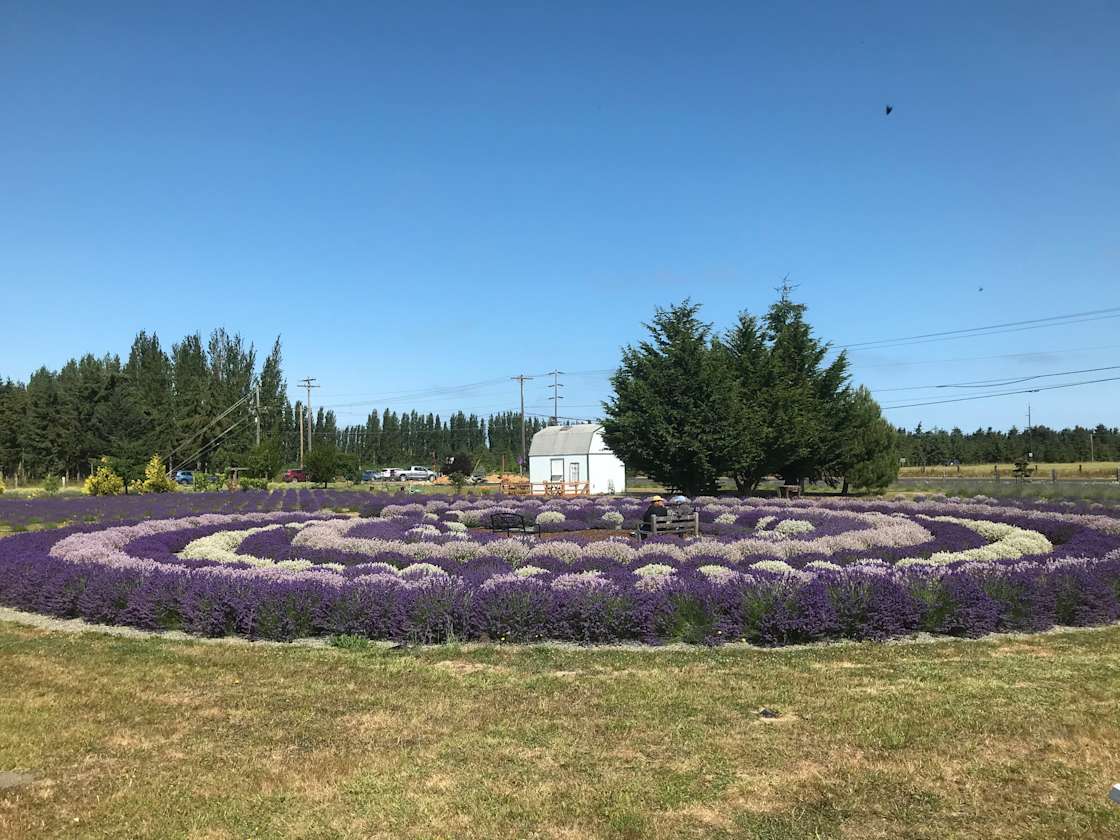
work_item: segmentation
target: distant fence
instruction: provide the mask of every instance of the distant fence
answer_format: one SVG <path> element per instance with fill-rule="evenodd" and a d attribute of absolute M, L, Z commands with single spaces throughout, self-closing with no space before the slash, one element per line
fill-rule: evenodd
<path fill-rule="evenodd" d="M 554 497 L 571 496 L 583 496 L 590 495 L 590 483 L 586 481 L 552 481 L 546 482 L 504 481 L 501 486 L 502 492 L 509 495 L 541 495 Z"/>

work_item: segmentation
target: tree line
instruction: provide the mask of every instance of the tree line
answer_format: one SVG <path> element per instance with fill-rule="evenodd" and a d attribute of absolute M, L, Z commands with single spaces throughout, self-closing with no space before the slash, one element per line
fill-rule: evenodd
<path fill-rule="evenodd" d="M 387 409 L 371 412 L 364 423 L 338 427 L 334 411 L 319 409 L 312 424 L 314 441 L 331 443 L 341 454 L 354 456 L 363 466 L 398 466 L 410 464 L 441 465 L 454 455 L 466 455 L 492 469 L 500 468 L 504 459 L 507 468 L 513 469 L 521 452 L 521 421 L 519 412 L 507 411 L 483 417 L 458 411 L 444 419 L 437 413 L 425 413 L 414 410 L 398 412 Z M 525 418 L 526 438 L 530 438 L 546 424 L 538 418 Z M 298 451 L 298 429 L 294 429 L 294 451 Z"/>
<path fill-rule="evenodd" d="M 89 354 L 70 360 L 56 372 L 41 366 L 25 383 L 8 379 L 0 381 L 0 469 L 6 475 L 19 474 L 34 478 L 49 475 L 88 475 L 97 460 L 107 455 L 141 467 L 154 453 L 184 464 L 201 447 L 205 462 L 228 462 L 254 448 L 256 428 L 246 408 L 215 422 L 215 418 L 255 389 L 259 389 L 262 432 L 278 438 L 286 399 L 279 338 L 258 369 L 256 350 L 240 336 L 217 328 L 204 340 L 200 334 L 189 335 L 165 350 L 156 334 L 138 333 L 125 360 L 114 354 Z"/>
<path fill-rule="evenodd" d="M 1120 460 L 1120 429 L 1099 425 L 1092 429 L 1080 426 L 1057 430 L 1039 424 L 1028 429 L 1013 428 L 1007 431 L 980 428 L 967 434 L 957 427 L 947 431 L 940 429 L 925 429 L 919 424 L 914 430 L 898 429 L 898 450 L 908 466 L 932 466 L 956 463 L 969 464 L 1010 463 L 1029 456 L 1033 461 L 1059 463 Z"/>
<path fill-rule="evenodd" d="M 288 400 L 279 336 L 260 364 L 255 347 L 240 336 L 217 328 L 206 338 L 194 333 L 165 349 L 156 333 L 138 333 L 125 360 L 114 354 L 88 354 L 70 360 L 57 371 L 39 367 L 26 382 L 0 378 L 0 475 L 37 479 L 49 476 L 87 477 L 104 456 L 113 459 L 115 468 L 127 477 L 140 475 L 153 454 L 159 454 L 168 466 L 222 472 L 229 466 L 244 466 L 254 474 L 273 478 L 283 467 L 299 463 L 301 430 L 305 449 L 323 447 L 336 450 L 347 467 L 403 466 L 410 463 L 443 464 L 451 455 L 466 453 L 492 469 L 501 465 L 503 456 L 511 469 L 521 451 L 520 414 L 501 412 L 486 418 L 458 411 L 445 418 L 433 413 L 388 410 L 371 412 L 364 424 L 339 426 L 332 410 L 317 409 L 308 435 L 301 403 Z M 544 425 L 533 417 L 525 422 L 529 438 Z M 261 444 L 256 444 L 258 418 Z"/>
<path fill-rule="evenodd" d="M 743 311 L 732 329 L 718 334 L 699 317 L 700 306 L 689 301 L 655 312 L 646 340 L 624 349 L 621 364 L 611 381 L 615 392 L 605 405 L 604 439 L 626 464 L 668 486 L 689 493 L 715 492 L 722 476 L 732 477 L 739 492 L 750 493 L 767 476 L 779 476 L 787 485 L 809 480 L 880 490 L 895 479 L 898 469 L 897 435 L 866 388 L 851 386 L 846 355 L 842 351 L 829 362 L 830 347 L 816 338 L 805 318 L 805 306 L 792 301 L 786 289 L 761 319 Z"/>

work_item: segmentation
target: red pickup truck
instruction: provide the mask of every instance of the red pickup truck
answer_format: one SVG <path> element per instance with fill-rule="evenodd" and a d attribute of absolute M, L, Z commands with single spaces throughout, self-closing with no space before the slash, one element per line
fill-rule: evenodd
<path fill-rule="evenodd" d="M 283 480 L 286 482 L 292 482 L 297 481 L 302 482 L 307 480 L 305 472 L 303 469 L 289 469 L 284 473 Z"/>

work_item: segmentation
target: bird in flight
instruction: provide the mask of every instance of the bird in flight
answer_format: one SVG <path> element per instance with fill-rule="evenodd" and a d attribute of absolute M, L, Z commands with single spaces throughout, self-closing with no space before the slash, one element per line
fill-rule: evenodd
<path fill-rule="evenodd" d="M 889 115 L 891 114 L 893 110 L 893 106 L 889 104 L 888 103 L 885 107 L 885 115 Z"/>

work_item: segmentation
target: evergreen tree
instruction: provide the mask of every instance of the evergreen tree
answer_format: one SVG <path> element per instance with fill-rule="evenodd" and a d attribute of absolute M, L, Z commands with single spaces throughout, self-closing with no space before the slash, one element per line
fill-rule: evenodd
<path fill-rule="evenodd" d="M 65 470 L 64 454 L 66 447 L 65 431 L 57 421 L 62 413 L 62 404 L 56 377 L 43 366 L 30 377 L 26 390 L 27 404 L 22 442 L 22 451 L 28 472 L 35 475 L 57 474 Z"/>
<path fill-rule="evenodd" d="M 899 459 L 896 444 L 897 436 L 893 426 L 882 417 L 880 407 L 866 387 L 861 386 L 852 392 L 842 412 L 843 433 L 833 468 L 843 479 L 842 492 L 846 493 L 850 485 L 856 488 L 879 492 L 885 489 L 898 477 Z"/>
<path fill-rule="evenodd" d="M 698 320 L 699 306 L 688 301 L 667 309 L 658 309 L 651 324 L 646 325 L 650 339 L 624 349 L 621 365 L 611 380 L 615 393 L 605 405 L 604 438 L 612 450 L 629 466 L 670 487 L 692 494 L 717 491 L 719 478 L 733 464 L 736 438 L 738 386 L 727 356 L 712 340 L 710 325 Z"/>
<path fill-rule="evenodd" d="M 210 441 L 204 434 L 211 428 L 213 419 L 222 409 L 215 410 L 210 397 L 210 377 L 207 359 L 200 335 L 195 334 L 187 336 L 171 348 L 173 392 L 171 407 L 175 439 L 173 468 L 181 464 L 191 468 L 202 467 L 202 460 L 185 461 Z M 214 433 L 222 430 L 214 428 Z"/>
<path fill-rule="evenodd" d="M 804 319 L 805 306 L 791 301 L 786 289 L 764 318 L 763 339 L 770 348 L 760 391 L 742 394 L 745 400 L 758 399 L 768 416 L 767 435 L 761 444 L 766 454 L 766 472 L 779 474 L 788 483 L 796 483 L 802 479 L 816 480 L 827 477 L 840 447 L 843 428 L 837 424 L 837 409 L 848 396 L 847 357 L 842 351 L 832 363 L 824 364 L 829 347 L 813 337 L 811 328 Z"/>

